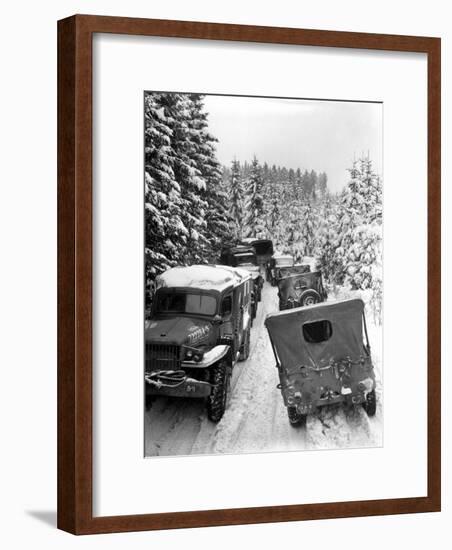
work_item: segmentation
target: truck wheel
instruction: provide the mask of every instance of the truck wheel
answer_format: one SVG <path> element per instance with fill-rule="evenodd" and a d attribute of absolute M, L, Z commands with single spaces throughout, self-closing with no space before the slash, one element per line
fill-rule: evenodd
<path fill-rule="evenodd" d="M 306 290 L 302 295 L 300 299 L 301 305 L 302 306 L 309 306 L 317 303 L 321 301 L 321 298 L 319 294 L 314 290 Z"/>
<path fill-rule="evenodd" d="M 253 326 L 253 322 L 256 316 L 256 313 L 257 307 L 255 303 L 251 305 L 251 326 Z"/>
<path fill-rule="evenodd" d="M 304 415 L 298 412 L 296 407 L 292 406 L 288 406 L 287 409 L 288 416 L 290 424 L 295 427 L 304 426 L 306 425 L 306 421 L 307 415 Z"/>
<path fill-rule="evenodd" d="M 375 390 L 370 391 L 366 396 L 366 400 L 362 405 L 365 411 L 370 418 L 376 414 L 376 395 Z"/>
<path fill-rule="evenodd" d="M 248 328 L 246 332 L 245 339 L 240 349 L 239 359 L 237 360 L 242 361 L 248 359 L 250 351 L 250 328 Z"/>
<path fill-rule="evenodd" d="M 207 400 L 207 413 L 210 420 L 216 423 L 220 421 L 225 411 L 226 407 L 229 390 L 230 380 L 230 374 L 226 360 L 221 360 L 213 366 L 212 365 L 209 380 L 212 385 L 213 385 L 211 393 Z"/>

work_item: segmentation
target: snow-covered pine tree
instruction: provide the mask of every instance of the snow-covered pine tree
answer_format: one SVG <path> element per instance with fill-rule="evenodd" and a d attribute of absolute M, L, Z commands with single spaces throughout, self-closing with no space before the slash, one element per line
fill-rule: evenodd
<path fill-rule="evenodd" d="M 312 190 L 310 174 L 307 170 L 304 170 L 304 171 L 301 177 L 301 183 L 302 193 L 304 197 L 308 197 L 312 194 Z"/>
<path fill-rule="evenodd" d="M 183 214 L 184 202 L 181 195 L 181 187 L 176 177 L 174 168 L 176 160 L 172 143 L 175 121 L 165 110 L 164 94 L 147 93 L 145 97 L 145 204 L 146 249 L 146 277 L 152 279 L 158 274 L 176 264 L 182 259 L 183 249 L 180 244 L 185 242 L 188 236 L 188 230 L 183 222 Z"/>
<path fill-rule="evenodd" d="M 326 193 L 320 212 L 317 239 L 317 250 L 318 266 L 325 278 L 327 283 L 334 284 L 337 274 L 343 265 L 338 262 L 338 258 L 336 251 L 339 245 L 340 239 L 338 235 L 338 197 Z"/>
<path fill-rule="evenodd" d="M 245 218 L 244 237 L 254 236 L 259 237 L 265 235 L 265 228 L 262 191 L 262 179 L 260 166 L 256 157 L 254 157 L 251 166 L 248 180 L 245 183 L 246 194 L 245 209 Z"/>
<path fill-rule="evenodd" d="M 365 215 L 368 222 L 381 221 L 382 215 L 382 190 L 380 177 L 374 172 L 371 159 L 367 156 L 359 160 L 359 170 L 362 183 L 362 192 L 364 199 L 363 207 L 365 211 Z"/>
<path fill-rule="evenodd" d="M 346 284 L 352 289 L 367 290 L 371 292 L 370 302 L 375 316 L 381 318 L 381 246 L 382 238 L 381 215 L 381 182 L 379 178 L 373 171 L 370 159 L 365 158 L 354 162 L 350 171 L 350 180 L 341 197 L 337 227 L 339 239 L 339 245 L 336 250 L 336 259 L 338 267 L 336 274 L 336 282 Z"/>
<path fill-rule="evenodd" d="M 327 192 L 327 182 L 328 180 L 327 175 L 325 172 L 321 172 L 318 176 L 317 182 L 318 194 L 321 197 L 325 197 L 325 196 Z"/>
<path fill-rule="evenodd" d="M 174 171 L 176 179 L 180 185 L 183 204 L 181 216 L 183 224 L 187 230 L 187 235 L 183 242 L 179 242 L 183 255 L 180 261 L 185 264 L 200 261 L 201 257 L 200 248 L 206 245 L 205 236 L 207 225 L 205 219 L 205 214 L 208 206 L 203 196 L 206 189 L 206 182 L 199 168 L 198 158 L 201 153 L 200 148 L 200 132 L 196 125 L 197 121 L 192 112 L 193 103 L 190 97 L 185 94 L 166 93 L 161 95 L 165 111 L 174 121 L 171 145 L 174 152 Z"/>
<path fill-rule="evenodd" d="M 204 182 L 200 195 L 206 206 L 202 213 L 205 218 L 205 230 L 203 234 L 198 236 L 197 243 L 199 247 L 197 261 L 215 261 L 220 253 L 221 246 L 231 240 L 230 229 L 231 218 L 227 208 L 228 197 L 222 183 L 222 170 L 216 156 L 216 139 L 208 131 L 207 114 L 204 110 L 203 96 L 191 93 L 188 97 L 189 103 L 189 120 L 190 138 L 194 146 L 192 157 L 195 168 Z"/>
<path fill-rule="evenodd" d="M 314 210 L 310 200 L 306 200 L 303 206 L 301 215 L 300 238 L 302 244 L 303 254 L 309 256 L 313 256 L 314 252 L 315 242 L 315 234 L 316 218 Z"/>
<path fill-rule="evenodd" d="M 278 192 L 274 186 L 271 197 L 270 209 L 268 219 L 269 220 L 268 225 L 269 233 L 272 234 L 275 230 L 280 219 L 280 213 Z"/>
<path fill-rule="evenodd" d="M 238 160 L 234 159 L 231 166 L 229 182 L 229 195 L 230 213 L 233 220 L 233 231 L 238 239 L 242 239 L 242 227 L 243 207 L 242 186 L 240 164 Z"/>

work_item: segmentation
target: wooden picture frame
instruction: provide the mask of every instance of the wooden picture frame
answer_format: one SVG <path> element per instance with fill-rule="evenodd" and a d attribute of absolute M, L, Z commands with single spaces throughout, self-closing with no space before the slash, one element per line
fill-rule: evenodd
<path fill-rule="evenodd" d="M 176 21 L 77 15 L 58 22 L 58 527 L 74 534 L 83 534 L 289 521 L 439 511 L 441 503 L 441 481 L 440 322 L 441 317 L 440 256 L 440 38 L 355 33 Z M 92 153 L 92 86 L 93 78 L 92 55 L 93 33 L 102 33 L 252 42 L 272 44 L 301 45 L 408 52 L 422 52 L 428 55 L 428 457 L 428 497 L 228 509 L 106 517 L 93 517 L 92 508 L 93 495 L 92 374 L 92 234 L 93 226 L 92 193 L 93 164 Z"/>

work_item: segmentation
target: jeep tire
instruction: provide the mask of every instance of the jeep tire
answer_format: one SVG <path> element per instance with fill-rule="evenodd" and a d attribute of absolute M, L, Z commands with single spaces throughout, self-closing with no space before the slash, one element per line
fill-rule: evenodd
<path fill-rule="evenodd" d="M 362 405 L 365 411 L 369 417 L 373 417 L 376 413 L 376 395 L 375 390 L 370 391 L 372 392 L 367 393 L 366 398 L 366 400 Z"/>
<path fill-rule="evenodd" d="M 306 424 L 307 415 L 302 414 L 298 412 L 297 408 L 294 406 L 288 406 L 287 409 L 288 416 L 290 424 L 294 427 L 298 427 L 305 426 Z"/>
<path fill-rule="evenodd" d="M 321 298 L 320 295 L 314 290 L 310 289 L 303 292 L 303 293 L 300 298 L 300 305 L 303 307 L 313 305 L 319 302 L 321 302 Z"/>
<path fill-rule="evenodd" d="M 207 399 L 207 413 L 210 420 L 216 423 L 220 421 L 224 414 L 226 408 L 229 391 L 230 381 L 230 371 L 226 359 L 224 359 L 210 367 L 209 381 L 212 385 L 212 389 L 211 393 Z"/>

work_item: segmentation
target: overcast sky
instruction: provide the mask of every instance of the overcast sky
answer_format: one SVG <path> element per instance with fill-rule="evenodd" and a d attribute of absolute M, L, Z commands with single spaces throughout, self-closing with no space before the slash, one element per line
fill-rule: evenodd
<path fill-rule="evenodd" d="M 348 179 L 347 170 L 355 157 L 369 153 L 377 172 L 382 175 L 382 132 L 383 104 L 347 102 L 224 96 L 216 96 L 206 95 L 205 100 L 206 110 L 209 114 L 209 126 L 211 133 L 220 141 L 217 145 L 218 157 L 221 163 L 229 165 L 234 157 L 241 161 L 251 161 L 255 154 L 261 163 L 267 162 L 270 166 L 274 164 L 290 168 L 313 169 L 319 172 L 324 171 L 328 174 L 328 184 L 331 191 L 338 191 L 345 185 Z"/>

